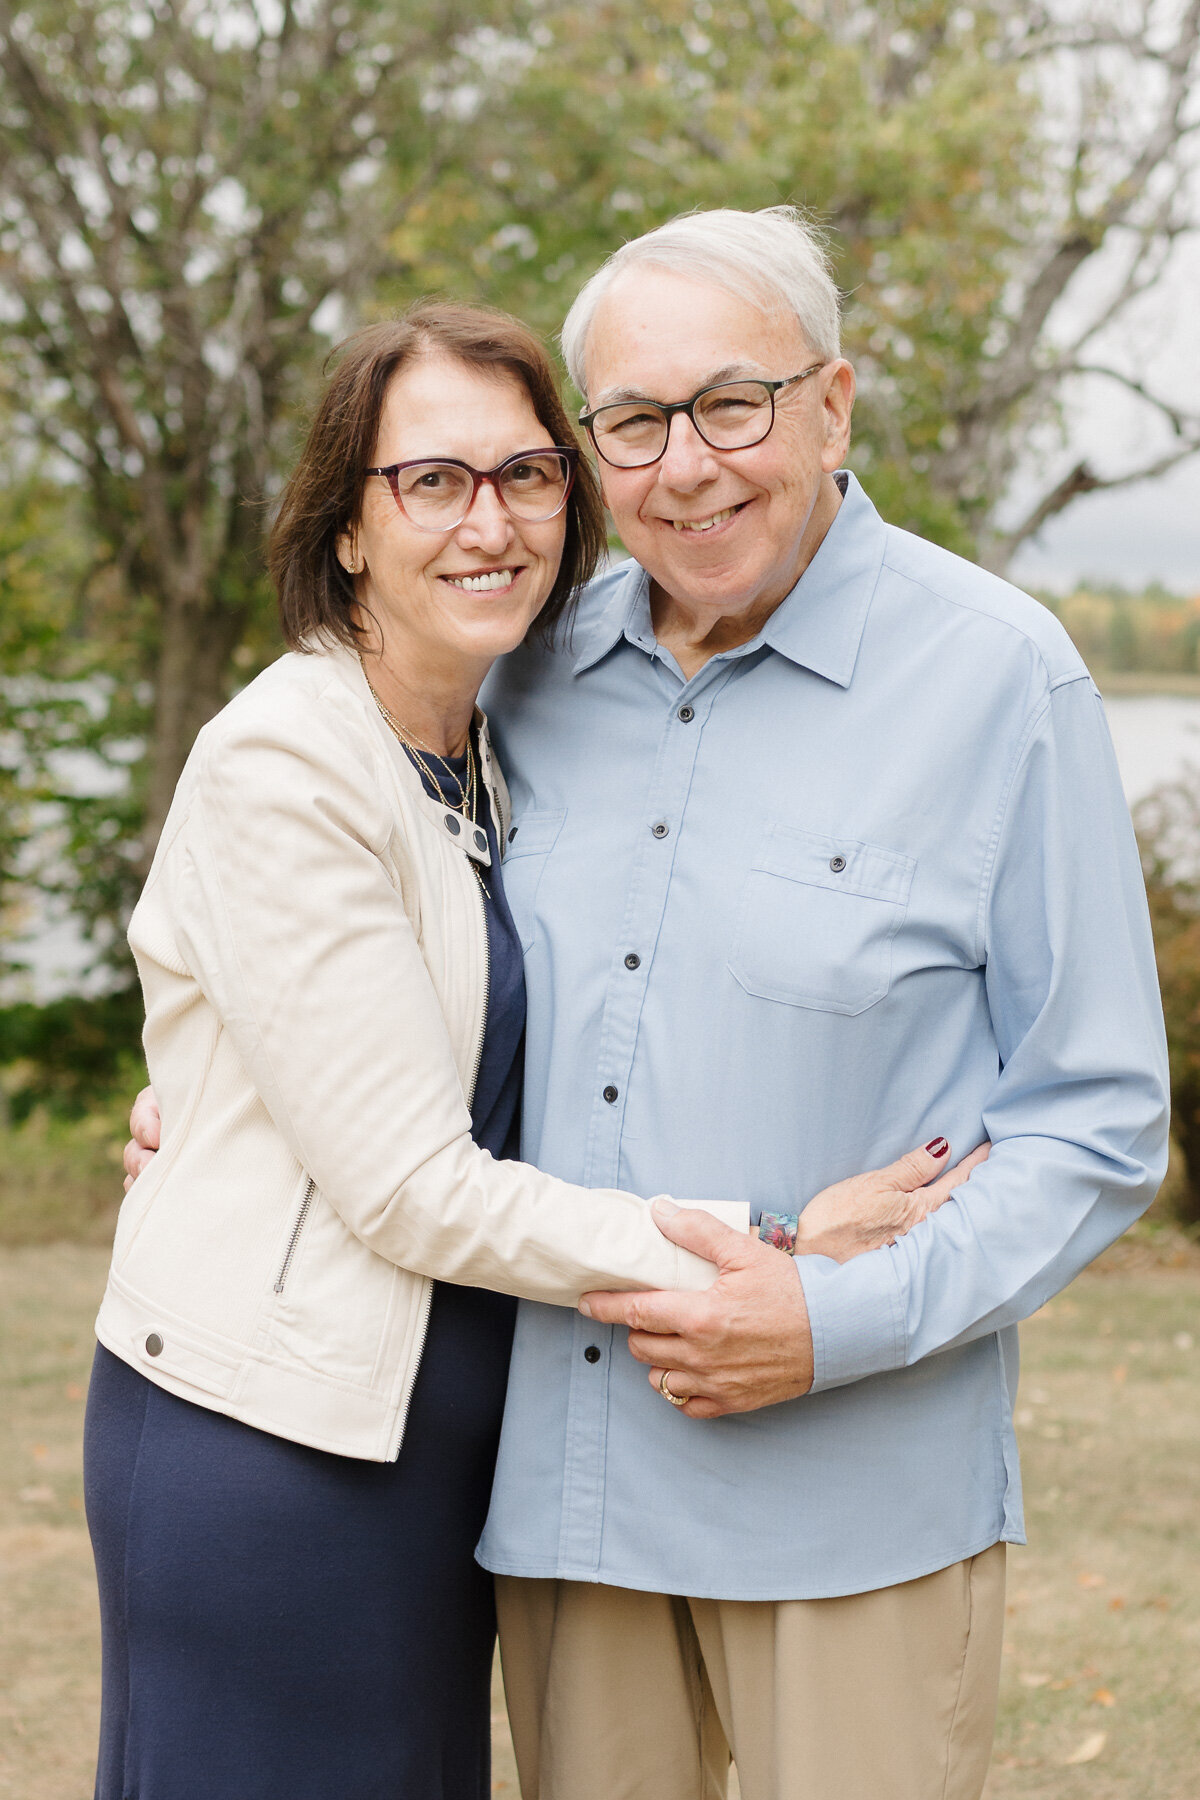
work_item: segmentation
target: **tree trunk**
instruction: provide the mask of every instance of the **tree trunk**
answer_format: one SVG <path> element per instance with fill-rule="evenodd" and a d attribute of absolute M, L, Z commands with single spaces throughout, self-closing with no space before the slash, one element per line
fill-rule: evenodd
<path fill-rule="evenodd" d="M 1180 1223 L 1187 1227 L 1200 1225 L 1200 1088 L 1186 1082 L 1172 1086 L 1172 1130 L 1182 1156 L 1186 1173 L 1186 1181 L 1176 1193 L 1174 1211 Z"/>
<path fill-rule="evenodd" d="M 198 731 L 226 703 L 231 656 L 247 624 L 247 609 L 212 600 L 181 600 L 173 597 L 162 605 L 162 632 L 156 676 L 155 712 L 148 754 L 147 805 L 138 866 L 143 878 L 148 871 L 180 775 Z"/>

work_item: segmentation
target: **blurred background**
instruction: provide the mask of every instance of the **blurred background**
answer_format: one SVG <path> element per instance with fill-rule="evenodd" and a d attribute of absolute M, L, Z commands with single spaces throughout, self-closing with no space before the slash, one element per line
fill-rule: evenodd
<path fill-rule="evenodd" d="M 0 1271 L 6 1452 L 0 1484 L 0 1792 L 31 1800 L 84 1800 L 95 1726 L 94 1611 L 79 1499 L 78 1435 L 93 1313 L 119 1191 L 124 1115 L 141 1080 L 140 1002 L 122 932 L 195 731 L 281 648 L 261 559 L 264 528 L 329 349 L 350 329 L 431 291 L 499 304 L 552 335 L 578 287 L 614 245 L 686 208 L 801 203 L 827 228 L 860 385 L 852 463 L 885 516 L 1006 574 L 1055 608 L 1104 692 L 1123 775 L 1142 833 L 1172 1050 L 1176 1147 L 1165 1195 L 1132 1237 L 1029 1325 L 1022 1411 L 1034 1545 L 1015 1556 L 1001 1740 L 990 1795 L 1196 1800 L 1200 1578 L 1185 1554 L 1200 1481 L 1200 529 L 1200 0 L 1058 0 L 1042 5 L 782 0 L 0 0 Z M 500 1720 L 496 1786 L 516 1792 Z"/>

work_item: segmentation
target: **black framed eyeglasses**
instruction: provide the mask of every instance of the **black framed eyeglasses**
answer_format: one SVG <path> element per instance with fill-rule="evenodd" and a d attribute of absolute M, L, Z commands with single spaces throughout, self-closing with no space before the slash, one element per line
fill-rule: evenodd
<path fill-rule="evenodd" d="M 768 437 L 775 420 L 775 396 L 782 390 L 801 382 L 827 365 L 818 361 L 793 376 L 777 380 L 751 379 L 720 383 L 704 388 L 687 401 L 669 404 L 641 400 L 611 403 L 580 415 L 579 423 L 587 430 L 598 455 L 611 466 L 630 469 L 648 466 L 660 459 L 666 450 L 673 416 L 686 413 L 699 436 L 712 448 L 728 450 L 751 447 Z"/>
<path fill-rule="evenodd" d="M 364 475 L 386 477 L 398 508 L 417 529 L 433 532 L 452 531 L 467 518 L 481 485 L 490 484 L 507 514 L 521 522 L 545 522 L 557 516 L 565 507 L 574 482 L 579 454 L 578 447 L 556 447 L 516 453 L 488 471 L 480 471 L 457 459 L 421 459 L 365 469 Z"/>

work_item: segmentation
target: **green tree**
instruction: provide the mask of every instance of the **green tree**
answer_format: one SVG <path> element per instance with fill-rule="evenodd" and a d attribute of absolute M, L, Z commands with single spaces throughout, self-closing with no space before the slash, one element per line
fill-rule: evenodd
<path fill-rule="evenodd" d="M 371 0 L 206 4 L 204 0 L 4 0 L 0 7 L 0 272 L 3 399 L 19 430 L 49 451 L 83 503 L 98 560 L 114 571 L 131 616 L 117 631 L 119 662 L 130 652 L 146 687 L 140 842 L 131 867 L 144 871 L 195 731 L 226 699 L 239 647 L 261 640 L 266 612 L 261 550 L 262 509 L 288 451 L 297 392 L 329 346 L 330 334 L 394 264 L 393 236 L 409 210 L 436 181 L 462 123 L 421 105 L 426 85 L 472 17 L 459 0 Z"/>
<path fill-rule="evenodd" d="M 1000 566 L 1021 539 L 1077 493 L 1111 478 L 1083 468 L 1048 484 L 1022 522 L 1001 531 L 995 508 L 1028 441 L 1173 244 L 1195 190 L 1186 183 L 1200 0 L 1169 0 L 1068 23 L 1005 0 L 965 8 L 948 0 L 733 0 L 475 0 L 0 0 L 0 411 L 40 463 L 13 466 L 8 530 L 34 518 L 21 467 L 39 467 L 38 518 L 48 519 L 58 483 L 62 524 L 36 527 L 85 553 L 70 576 L 35 558 L 43 581 L 75 597 L 41 596 L 22 639 L 0 644 L 9 736 L 7 868 L 24 867 L 31 807 L 57 798 L 58 849 L 37 878 L 58 881 L 73 858 L 78 902 L 100 948 L 114 943 L 197 728 L 276 647 L 260 557 L 264 518 L 322 356 L 343 329 L 420 291 L 443 289 L 508 305 L 548 331 L 612 244 L 686 207 L 800 201 L 827 223 L 847 304 L 847 343 L 862 376 L 856 459 L 888 516 Z M 1088 263 L 1117 242 L 1124 273 L 1097 313 L 1064 336 L 1057 310 Z M 72 741 L 127 775 L 104 792 L 78 793 L 55 775 Z M 13 685 L 37 645 L 79 689 Z M 1162 404 L 1182 455 L 1195 422 Z M 1138 100 L 1116 117 L 1110 95 L 1124 83 Z"/>
<path fill-rule="evenodd" d="M 1020 544 L 1080 495 L 1161 472 L 1200 447 L 1200 411 L 1150 387 L 1125 349 L 1140 303 L 1197 222 L 1196 148 L 1200 129 L 1200 0 L 1101 0 L 1085 9 L 1031 7 L 1001 0 L 967 8 L 937 0 L 879 0 L 863 5 L 756 0 L 720 7 L 707 0 L 603 0 L 593 5 L 526 0 L 526 37 L 537 49 L 514 83 L 515 106 L 489 105 L 478 121 L 489 149 L 478 152 L 496 225 L 474 252 L 481 288 L 549 324 L 612 243 L 689 206 L 801 201 L 828 224 L 847 305 L 847 346 L 861 374 L 856 457 L 888 515 L 1004 569 Z M 1033 446 L 1055 443 L 1070 385 L 1086 377 L 1133 393 L 1161 433 L 1144 454 L 1117 454 L 1103 467 L 1063 452 L 1030 469 Z M 1042 479 L 1013 523 L 1001 506 L 1020 466 Z M 459 46 L 446 84 L 469 82 L 477 45 Z"/>
<path fill-rule="evenodd" d="M 1140 805 L 1137 815 L 1160 976 L 1169 1049 L 1172 1102 L 1172 1130 L 1184 1164 L 1186 1180 L 1175 1204 L 1182 1222 L 1200 1227 L 1200 784 L 1193 780 L 1168 785 Z"/>

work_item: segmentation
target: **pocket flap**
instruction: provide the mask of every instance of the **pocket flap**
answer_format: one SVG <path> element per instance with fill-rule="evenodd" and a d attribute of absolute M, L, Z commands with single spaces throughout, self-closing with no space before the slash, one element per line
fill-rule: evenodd
<path fill-rule="evenodd" d="M 768 830 L 767 836 L 754 868 L 799 883 L 904 905 L 908 898 L 915 867 L 915 859 L 858 840 L 829 837 L 774 823 Z"/>
<path fill-rule="evenodd" d="M 557 810 L 528 810 L 513 821 L 508 833 L 504 850 L 504 862 L 512 861 L 522 856 L 547 853 L 553 847 L 566 816 L 565 809 Z"/>

